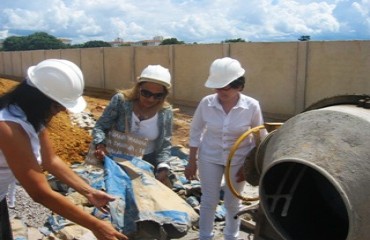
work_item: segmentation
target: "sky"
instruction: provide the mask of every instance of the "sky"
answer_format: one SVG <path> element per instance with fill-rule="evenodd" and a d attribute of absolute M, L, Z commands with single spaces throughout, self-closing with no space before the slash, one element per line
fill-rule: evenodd
<path fill-rule="evenodd" d="M 36 32 L 45 32 L 58 38 L 72 39 L 72 45 L 89 41 L 98 40 L 110 42 L 117 38 L 132 42 L 152 39 L 156 36 L 161 36 L 165 38 L 175 38 L 186 43 L 218 43 L 222 41 L 239 38 L 253 42 L 268 42 L 297 41 L 300 36 L 310 36 L 311 41 L 354 40 L 370 40 L 370 0 L 349 1 L 345 0 L 329 0 L 325 1 L 305 0 L 170 0 L 0 0 L 0 40 L 10 36 L 26 36 Z"/>

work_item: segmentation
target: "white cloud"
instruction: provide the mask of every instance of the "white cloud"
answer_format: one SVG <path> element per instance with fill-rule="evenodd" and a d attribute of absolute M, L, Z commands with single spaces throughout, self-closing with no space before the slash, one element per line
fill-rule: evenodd
<path fill-rule="evenodd" d="M 361 0 L 363 1 L 355 2 L 352 5 L 355 10 L 360 14 L 363 20 L 364 26 L 364 27 L 363 31 L 368 32 L 366 33 L 370 34 L 370 0 Z"/>
<path fill-rule="evenodd" d="M 2 30 L 4 31 L 0 31 L 0 39 L 4 39 L 8 37 L 8 30 Z"/>
<path fill-rule="evenodd" d="M 2 11 L 3 17 L 7 19 L 7 21 L 2 24 L 4 28 L 5 28 L 12 29 L 10 28 L 26 29 L 31 30 L 43 28 L 43 19 L 41 15 L 34 11 L 25 10 L 21 9 L 5 9 Z"/>
<path fill-rule="evenodd" d="M 302 0 L 173 0 L 88 0 L 51 0 L 47 1 L 39 0 L 28 1 L 24 0 L 1 0 L 0 5 L 0 26 L 11 34 L 19 30 L 45 31 L 57 37 L 66 37 L 71 38 L 76 42 L 92 40 L 99 40 L 110 41 L 118 37 L 122 38 L 127 41 L 134 41 L 150 39 L 155 36 L 174 37 L 186 42 L 219 42 L 227 39 L 238 38 L 253 41 L 295 41 L 300 35 L 310 35 L 312 40 L 349 39 L 370 39 L 370 0 L 349 1 L 345 0 L 316 1 Z"/>
<path fill-rule="evenodd" d="M 357 11 L 364 17 L 369 17 L 369 12 L 370 0 L 363 0 L 359 2 L 353 2 L 352 4 L 353 8 Z"/>

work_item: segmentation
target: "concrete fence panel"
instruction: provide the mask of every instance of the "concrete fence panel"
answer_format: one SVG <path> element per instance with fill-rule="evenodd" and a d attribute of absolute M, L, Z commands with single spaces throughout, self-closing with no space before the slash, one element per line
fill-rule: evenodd
<path fill-rule="evenodd" d="M 5 65 L 4 54 L 6 52 L 0 52 L 0 73 L 4 74 L 5 70 L 5 68 L 4 63 Z"/>
<path fill-rule="evenodd" d="M 19 77 L 24 77 L 22 65 L 22 56 L 21 52 L 12 52 L 11 56 L 12 64 L 12 75 Z"/>
<path fill-rule="evenodd" d="M 46 54 L 47 50 L 33 50 L 35 51 L 31 51 L 32 64 L 30 65 L 35 65 L 42 61 L 46 59 Z M 28 65 L 26 69 L 29 67 Z M 50 51 L 49 49 L 48 51 Z"/>
<path fill-rule="evenodd" d="M 90 87 L 105 89 L 104 68 L 104 49 L 102 48 L 82 48 L 84 49 L 80 49 L 81 53 L 80 60 L 81 58 L 81 68 L 84 74 L 85 82 L 85 86 Z"/>
<path fill-rule="evenodd" d="M 338 95 L 351 94 L 370 94 L 370 41 L 340 41 L 336 42 L 309 42 L 309 47 L 307 68 L 306 107 L 322 99 Z"/>
<path fill-rule="evenodd" d="M 81 69 L 81 53 L 80 49 L 65 49 L 61 51 L 61 59 L 65 59 L 70 61 L 74 63 L 80 67 Z"/>
<path fill-rule="evenodd" d="M 168 68 L 171 74 L 172 80 L 175 78 L 173 74 L 172 64 L 171 59 L 171 51 L 172 47 L 167 45 L 162 46 L 146 47 L 147 46 L 134 47 L 134 54 L 133 58 L 134 66 L 133 73 L 132 71 L 133 82 L 135 82 L 137 77 L 141 74 L 142 70 L 149 65 L 160 65 L 166 68 Z M 173 93 L 171 92 L 169 97 L 173 97 L 172 95 Z"/>
<path fill-rule="evenodd" d="M 4 73 L 7 76 L 14 76 L 13 71 L 13 62 L 12 57 L 13 53 L 11 52 L 3 52 L 3 57 L 4 63 L 2 64 L 4 67 L 3 75 Z"/>
<path fill-rule="evenodd" d="M 105 88 L 108 90 L 113 90 L 130 88 L 133 84 L 133 65 L 134 67 L 133 58 L 133 48 L 127 47 L 120 48 L 104 48 L 104 60 L 105 78 L 104 76 L 105 82 Z"/>
<path fill-rule="evenodd" d="M 51 50 L 45 51 L 45 59 L 61 59 L 61 50 L 59 49 L 55 50 Z"/>
<path fill-rule="evenodd" d="M 277 112 L 281 115 L 286 117 L 292 115 L 295 109 L 296 70 L 297 68 L 297 42 L 291 42 L 289 43 L 256 43 L 232 44 L 230 50 L 231 57 L 239 60 L 246 70 L 246 84 L 244 92 L 248 95 L 259 100 L 262 108 L 268 114 L 273 114 Z"/>
<path fill-rule="evenodd" d="M 197 104 L 204 96 L 213 92 L 212 90 L 205 87 L 204 84 L 208 76 L 210 64 L 216 59 L 223 57 L 223 46 L 220 44 L 210 44 L 206 45 L 179 45 L 174 48 L 174 84 L 173 88 L 174 96 L 174 101 L 195 107 Z"/>
<path fill-rule="evenodd" d="M 25 77 L 26 75 L 27 70 L 29 67 L 34 65 L 32 58 L 32 52 L 34 51 L 23 51 L 21 52 L 22 60 L 22 77 Z"/>

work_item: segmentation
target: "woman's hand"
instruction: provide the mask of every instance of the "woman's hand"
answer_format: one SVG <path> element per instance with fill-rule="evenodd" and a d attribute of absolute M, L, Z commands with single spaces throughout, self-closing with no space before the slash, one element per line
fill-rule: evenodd
<path fill-rule="evenodd" d="M 244 166 L 241 166 L 236 174 L 236 182 L 239 182 L 237 183 L 241 182 L 246 181 L 245 175 L 244 172 Z"/>
<path fill-rule="evenodd" d="M 197 175 L 197 165 L 195 161 L 194 162 L 190 162 L 189 160 L 189 162 L 185 168 L 185 173 L 184 171 L 186 179 L 191 180 L 198 180 Z"/>
<path fill-rule="evenodd" d="M 165 184 L 167 182 L 168 178 L 169 170 L 166 168 L 161 168 L 159 169 L 158 169 L 155 175 L 157 180 Z"/>
<path fill-rule="evenodd" d="M 190 147 L 188 164 L 187 165 L 185 168 L 185 172 L 184 173 L 187 180 L 198 180 L 197 173 L 197 167 L 198 169 L 197 163 L 198 157 L 197 159 L 197 154 L 198 148 L 196 147 Z"/>
<path fill-rule="evenodd" d="M 115 200 L 116 199 L 112 196 L 102 191 L 94 189 L 92 192 L 87 194 L 86 197 L 89 201 L 92 204 L 104 213 L 108 213 L 109 211 L 108 203 Z"/>
<path fill-rule="evenodd" d="M 106 149 L 106 146 L 103 144 L 98 144 L 96 147 L 96 149 L 94 153 L 95 156 L 98 160 L 103 161 L 104 158 L 108 153 Z"/>
<path fill-rule="evenodd" d="M 92 231 L 98 240 L 128 240 L 128 237 L 114 229 L 112 225 L 108 222 L 106 222 L 102 220 L 100 220 L 99 226 L 95 227 Z"/>

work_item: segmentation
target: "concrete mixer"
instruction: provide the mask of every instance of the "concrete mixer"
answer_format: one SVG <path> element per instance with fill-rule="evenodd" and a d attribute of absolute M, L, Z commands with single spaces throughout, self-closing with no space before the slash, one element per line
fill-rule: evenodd
<path fill-rule="evenodd" d="M 256 170 L 259 174 L 259 206 L 255 232 L 255 239 L 261 239 L 324 240 L 364 240 L 370 238 L 370 169 L 370 101 L 368 96 L 341 96 L 325 99 L 313 105 L 304 112 L 289 119 L 277 129 L 269 132 L 268 136 L 259 144 L 254 158 Z"/>

